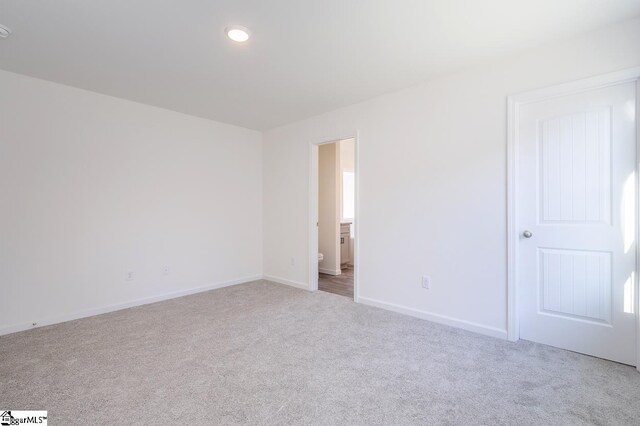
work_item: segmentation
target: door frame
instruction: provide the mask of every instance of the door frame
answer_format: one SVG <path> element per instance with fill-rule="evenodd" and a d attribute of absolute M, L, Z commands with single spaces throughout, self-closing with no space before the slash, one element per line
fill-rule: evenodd
<path fill-rule="evenodd" d="M 519 175 L 518 171 L 519 157 L 519 120 L 520 108 L 524 105 L 554 98 L 636 81 L 636 245 L 636 272 L 640 264 L 640 227 L 638 223 L 640 190 L 639 180 L 640 164 L 640 124 L 638 119 L 640 108 L 640 67 L 628 69 L 535 90 L 519 93 L 508 96 L 507 137 L 507 302 L 508 306 L 507 315 L 507 328 L 508 340 L 513 341 L 519 340 L 519 322 L 518 289 L 519 285 L 518 264 L 519 233 L 518 198 L 519 190 L 518 185 Z M 638 285 L 638 273 L 636 273 L 635 292 L 636 336 L 636 367 L 640 372 L 640 316 L 638 312 L 640 307 Z"/>
<path fill-rule="evenodd" d="M 318 290 L 318 263 L 317 259 L 318 247 L 318 199 L 319 195 L 318 186 L 319 177 L 318 176 L 319 146 L 336 142 L 347 139 L 354 139 L 354 165 L 355 187 L 355 197 L 354 216 L 352 225 L 354 230 L 354 302 L 359 304 L 359 278 L 360 274 L 359 247 L 359 232 L 360 212 L 359 207 L 360 203 L 359 194 L 360 175 L 359 170 L 359 135 L 357 130 L 352 130 L 336 136 L 324 137 L 318 140 L 309 141 L 309 207 L 308 236 L 309 244 L 308 248 L 309 276 L 309 291 L 313 292 Z"/>

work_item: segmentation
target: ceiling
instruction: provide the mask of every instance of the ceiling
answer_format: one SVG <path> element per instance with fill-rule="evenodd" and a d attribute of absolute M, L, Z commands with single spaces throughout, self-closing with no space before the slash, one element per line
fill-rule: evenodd
<path fill-rule="evenodd" d="M 552 40 L 591 30 L 640 15 L 640 0 L 314 0 L 0 0 L 0 23 L 12 29 L 12 37 L 0 41 L 0 68 L 89 90 L 254 129 L 263 130 L 322 113 L 418 83 L 433 76 Z M 251 28 L 252 38 L 245 44 L 236 44 L 227 39 L 222 30 L 229 24 L 238 24 Z"/>

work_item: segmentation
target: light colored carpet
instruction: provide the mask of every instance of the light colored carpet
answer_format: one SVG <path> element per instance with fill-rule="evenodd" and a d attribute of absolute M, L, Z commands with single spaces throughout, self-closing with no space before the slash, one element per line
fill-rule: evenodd
<path fill-rule="evenodd" d="M 322 292 L 311 293 L 263 281 L 259 281 L 2 337 L 0 341 L 0 409 L 47 409 L 52 425 L 125 424 L 313 424 L 317 425 L 374 424 L 458 424 L 462 425 L 529 424 L 640 424 L 640 374 L 630 367 L 527 342 L 511 343 L 356 304 L 344 297 Z"/>

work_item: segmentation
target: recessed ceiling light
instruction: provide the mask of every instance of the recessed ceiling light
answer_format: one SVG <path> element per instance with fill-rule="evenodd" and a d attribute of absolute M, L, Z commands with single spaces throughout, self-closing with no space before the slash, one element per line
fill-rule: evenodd
<path fill-rule="evenodd" d="M 238 42 L 246 42 L 250 37 L 250 32 L 248 28 L 242 26 L 236 25 L 231 25 L 226 28 L 225 31 L 228 37 L 232 40 Z"/>
<path fill-rule="evenodd" d="M 2 25 L 0 25 L 0 38 L 7 38 L 10 36 L 11 32 L 12 31 L 8 28 Z"/>

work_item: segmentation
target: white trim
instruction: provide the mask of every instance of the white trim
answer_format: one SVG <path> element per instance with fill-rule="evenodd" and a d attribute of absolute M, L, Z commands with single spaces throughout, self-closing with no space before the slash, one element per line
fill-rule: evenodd
<path fill-rule="evenodd" d="M 364 297 L 360 297 L 360 303 L 371 306 L 426 320 L 437 323 L 458 328 L 469 331 L 501 339 L 507 339 L 507 330 L 501 329 L 443 315 L 404 306 Z"/>
<path fill-rule="evenodd" d="M 640 373 L 640 285 L 640 235 L 640 221 L 636 220 L 636 253 L 637 257 L 636 262 L 636 273 L 635 292 L 636 296 L 634 313 L 636 313 L 636 368 Z M 640 107 L 640 70 L 639 68 L 636 83 L 636 215 L 636 219 L 640 219 L 640 132 L 640 122 L 638 122 Z"/>
<path fill-rule="evenodd" d="M 336 276 L 341 275 L 341 269 L 334 270 L 332 269 L 322 268 L 318 267 L 318 272 L 325 274 Z"/>
<path fill-rule="evenodd" d="M 564 83 L 548 87 L 518 93 L 508 96 L 509 99 L 520 105 L 555 98 L 587 91 L 635 81 L 640 77 L 640 66 L 635 68 L 627 69 L 610 73 Z"/>
<path fill-rule="evenodd" d="M 308 290 L 313 292 L 318 290 L 318 235 L 318 214 L 319 180 L 318 176 L 319 170 L 319 149 L 317 144 L 309 144 L 309 151 L 310 172 L 309 179 L 309 211 L 308 234 L 308 239 L 309 243 L 308 252 L 309 261 Z"/>
<path fill-rule="evenodd" d="M 309 143 L 309 208 L 308 231 L 309 283 L 307 287 L 308 291 L 317 291 L 318 287 L 318 263 L 317 259 L 318 243 L 317 223 L 318 221 L 317 213 L 318 209 L 318 169 L 319 145 L 334 143 L 341 140 L 350 139 L 354 139 L 355 153 L 354 166 L 355 178 L 355 202 L 354 217 L 352 222 L 354 231 L 354 251 L 353 255 L 354 271 L 354 302 L 359 303 L 359 270 L 360 266 L 359 257 L 359 225 L 360 219 L 359 204 L 359 134 L 357 129 L 343 134 L 321 138 Z"/>
<path fill-rule="evenodd" d="M 519 152 L 519 146 L 516 129 L 519 123 L 518 116 L 518 106 L 514 98 L 510 96 L 508 98 L 508 132 L 507 137 L 508 141 L 507 154 L 507 299 L 508 303 L 507 316 L 507 324 L 508 340 L 514 342 L 519 340 L 519 320 L 517 306 L 517 275 L 518 239 L 514 236 L 518 234 L 517 183 L 519 177 L 517 165 Z"/>
<path fill-rule="evenodd" d="M 519 110 L 521 106 L 530 103 L 625 83 L 640 80 L 640 66 L 607 74 L 508 96 L 507 153 L 507 279 L 508 304 L 507 319 L 508 340 L 516 342 L 519 338 L 518 292 L 518 244 L 519 238 L 518 215 L 518 152 L 519 144 L 517 131 L 519 127 Z M 636 338 L 638 346 L 636 356 L 636 366 L 640 369 L 640 317 L 636 308 L 636 315 L 639 319 L 636 329 Z M 640 131 L 636 131 L 637 140 L 636 153 L 640 156 Z M 636 98 L 640 109 L 640 84 L 637 83 Z M 640 251 L 636 242 L 638 256 L 637 266 L 640 265 Z M 635 305 L 640 307 L 638 291 Z M 640 127 L 636 118 L 636 128 Z M 639 282 L 636 278 L 636 290 Z M 640 169 L 635 172 L 638 176 Z M 640 234 L 640 229 L 636 241 Z"/>
<path fill-rule="evenodd" d="M 354 167 L 355 179 L 354 187 L 355 194 L 354 217 L 351 222 L 353 227 L 353 252 L 350 260 L 353 265 L 354 271 L 354 299 L 355 303 L 360 303 L 360 266 L 361 264 L 359 259 L 360 247 L 360 179 L 360 149 L 359 132 L 355 130 L 354 143 Z"/>
<path fill-rule="evenodd" d="M 41 319 L 36 319 L 28 323 L 19 324 L 6 327 L 0 328 L 0 336 L 4 335 L 41 327 L 98 315 L 130 308 L 168 300 L 194 294 L 262 279 L 262 275 L 257 275 L 188 289 L 169 292 L 158 295 L 110 305 L 79 311 L 72 313 Z"/>
<path fill-rule="evenodd" d="M 308 291 L 309 289 L 308 284 L 300 282 L 290 280 L 279 277 L 268 275 L 263 275 L 262 279 L 276 283 L 285 285 Z"/>

